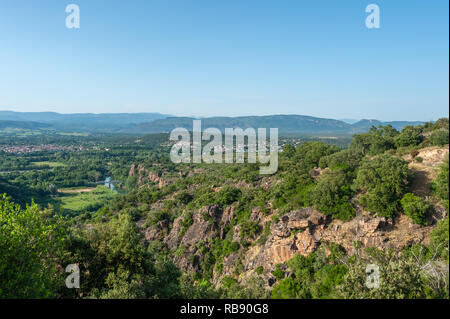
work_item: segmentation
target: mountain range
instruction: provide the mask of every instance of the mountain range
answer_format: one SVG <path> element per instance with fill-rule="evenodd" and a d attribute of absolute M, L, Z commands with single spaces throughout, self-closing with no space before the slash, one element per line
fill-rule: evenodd
<path fill-rule="evenodd" d="M 60 131 L 91 132 L 113 132 L 128 128 L 141 123 L 150 122 L 154 120 L 170 116 L 158 113 L 110 113 L 96 114 L 88 113 L 62 114 L 54 112 L 24 112 L 0 111 L 0 123 L 6 121 L 11 121 L 22 122 L 21 126 L 23 126 L 23 122 L 33 122 L 29 128 L 35 127 L 37 129 L 41 128 L 38 124 L 47 124 L 47 128 L 51 128 Z"/>
<path fill-rule="evenodd" d="M 299 115 L 277 115 L 230 117 L 210 117 L 206 118 L 178 117 L 157 113 L 115 113 L 93 114 L 88 113 L 76 114 L 63 114 L 51 112 L 24 112 L 0 111 L 0 129 L 11 128 L 43 130 L 53 130 L 69 132 L 116 133 L 145 134 L 170 132 L 173 128 L 182 127 L 191 130 L 194 119 L 202 119 L 202 128 L 215 127 L 222 131 L 226 128 L 278 128 L 280 133 L 351 134 L 363 132 L 369 130 L 371 126 L 375 126 L 391 124 L 395 128 L 400 130 L 407 125 L 416 125 L 423 124 L 423 122 L 396 121 L 386 122 L 365 119 L 350 123 L 343 120 L 330 119 Z"/>

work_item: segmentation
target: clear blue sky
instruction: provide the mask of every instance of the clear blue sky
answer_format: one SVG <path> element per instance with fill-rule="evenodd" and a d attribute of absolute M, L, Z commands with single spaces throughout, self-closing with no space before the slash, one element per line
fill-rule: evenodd
<path fill-rule="evenodd" d="M 316 1 L 286 0 L 148 0 L 144 1 L 62 0 L 0 0 L 0 109 L 20 111 L 54 111 L 64 113 L 93 112 L 159 112 L 168 114 L 205 116 L 226 115 L 301 114 L 332 118 L 375 118 L 383 120 L 432 120 L 448 115 L 449 83 L 449 33 L 448 0 L 403 0 L 375 1 L 345 0 Z M 371 3 L 379 4 L 381 11 L 381 29 L 365 28 L 365 7 Z M 81 29 L 65 28 L 65 7 L 70 3 L 78 4 L 81 12 Z"/>

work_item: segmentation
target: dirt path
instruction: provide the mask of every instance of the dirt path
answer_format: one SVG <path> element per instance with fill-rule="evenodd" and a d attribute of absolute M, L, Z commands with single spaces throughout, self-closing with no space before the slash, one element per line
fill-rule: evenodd
<path fill-rule="evenodd" d="M 439 166 L 443 163 L 444 159 L 448 156 L 449 152 L 448 146 L 443 148 L 437 147 L 430 147 L 419 150 L 417 157 L 420 157 L 424 160 L 420 163 L 412 160 L 410 155 L 405 156 L 404 159 L 411 161 L 408 166 L 414 175 L 412 182 L 411 188 L 413 192 L 417 195 L 422 196 L 427 196 L 431 195 L 431 181 L 435 179 L 439 172 Z"/>

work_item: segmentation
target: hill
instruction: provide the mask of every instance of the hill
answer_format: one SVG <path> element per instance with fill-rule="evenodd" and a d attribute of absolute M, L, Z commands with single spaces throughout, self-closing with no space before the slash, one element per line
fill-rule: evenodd
<path fill-rule="evenodd" d="M 257 128 L 263 128 L 278 127 L 280 133 L 312 133 L 335 134 L 352 134 L 368 131 L 373 124 L 374 126 L 390 124 L 399 130 L 408 125 L 413 125 L 424 124 L 421 122 L 409 122 L 405 121 L 397 122 L 383 122 L 375 120 L 362 120 L 355 123 L 351 124 L 338 120 L 299 115 L 270 115 L 268 116 L 225 117 L 219 117 L 201 118 L 203 128 L 212 127 L 216 127 L 222 131 L 226 128 L 234 128 L 238 127 L 245 129 L 250 127 Z M 140 133 L 158 133 L 169 132 L 175 128 L 182 127 L 192 129 L 192 121 L 196 118 L 184 117 L 172 117 L 153 121 L 149 123 L 141 123 L 129 129 L 124 130 L 125 132 Z"/>
<path fill-rule="evenodd" d="M 5 129 L 32 129 L 34 130 L 47 129 L 51 127 L 50 125 L 43 123 L 27 121 L 8 121 L 0 120 L 0 130 Z"/>
<path fill-rule="evenodd" d="M 406 125 L 420 125 L 424 122 L 416 122 L 400 121 L 384 122 L 376 120 L 360 120 L 353 124 L 340 120 L 300 115 L 281 115 L 201 118 L 187 117 L 178 117 L 157 113 L 113 113 L 93 114 L 89 113 L 71 114 L 62 114 L 51 112 L 24 112 L 0 111 L 0 123 L 0 128 L 8 126 L 9 127 L 27 129 L 52 129 L 65 132 L 127 133 L 140 134 L 167 133 L 178 127 L 192 129 L 193 120 L 202 119 L 202 128 L 215 127 L 222 131 L 226 128 L 278 128 L 280 133 L 325 134 L 355 134 L 368 131 L 372 125 L 378 126 L 390 124 L 399 131 Z"/>
<path fill-rule="evenodd" d="M 95 114 L 89 113 L 63 114 L 52 112 L 24 112 L 0 111 L 0 121 L 33 122 L 37 122 L 49 125 L 54 129 L 63 131 L 92 132 L 114 132 L 141 123 L 150 122 L 154 120 L 170 116 L 158 113 L 111 113 Z"/>

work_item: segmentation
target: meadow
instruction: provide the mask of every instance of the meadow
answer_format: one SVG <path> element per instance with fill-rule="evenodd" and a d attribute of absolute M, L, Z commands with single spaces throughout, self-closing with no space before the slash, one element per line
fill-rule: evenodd
<path fill-rule="evenodd" d="M 105 203 L 114 198 L 118 194 L 111 190 L 106 187 L 101 185 L 95 188 L 73 189 L 60 190 L 58 194 L 55 199 L 60 202 L 60 207 L 64 213 L 80 213 L 89 211 L 90 212 L 95 211 L 102 207 Z"/>

